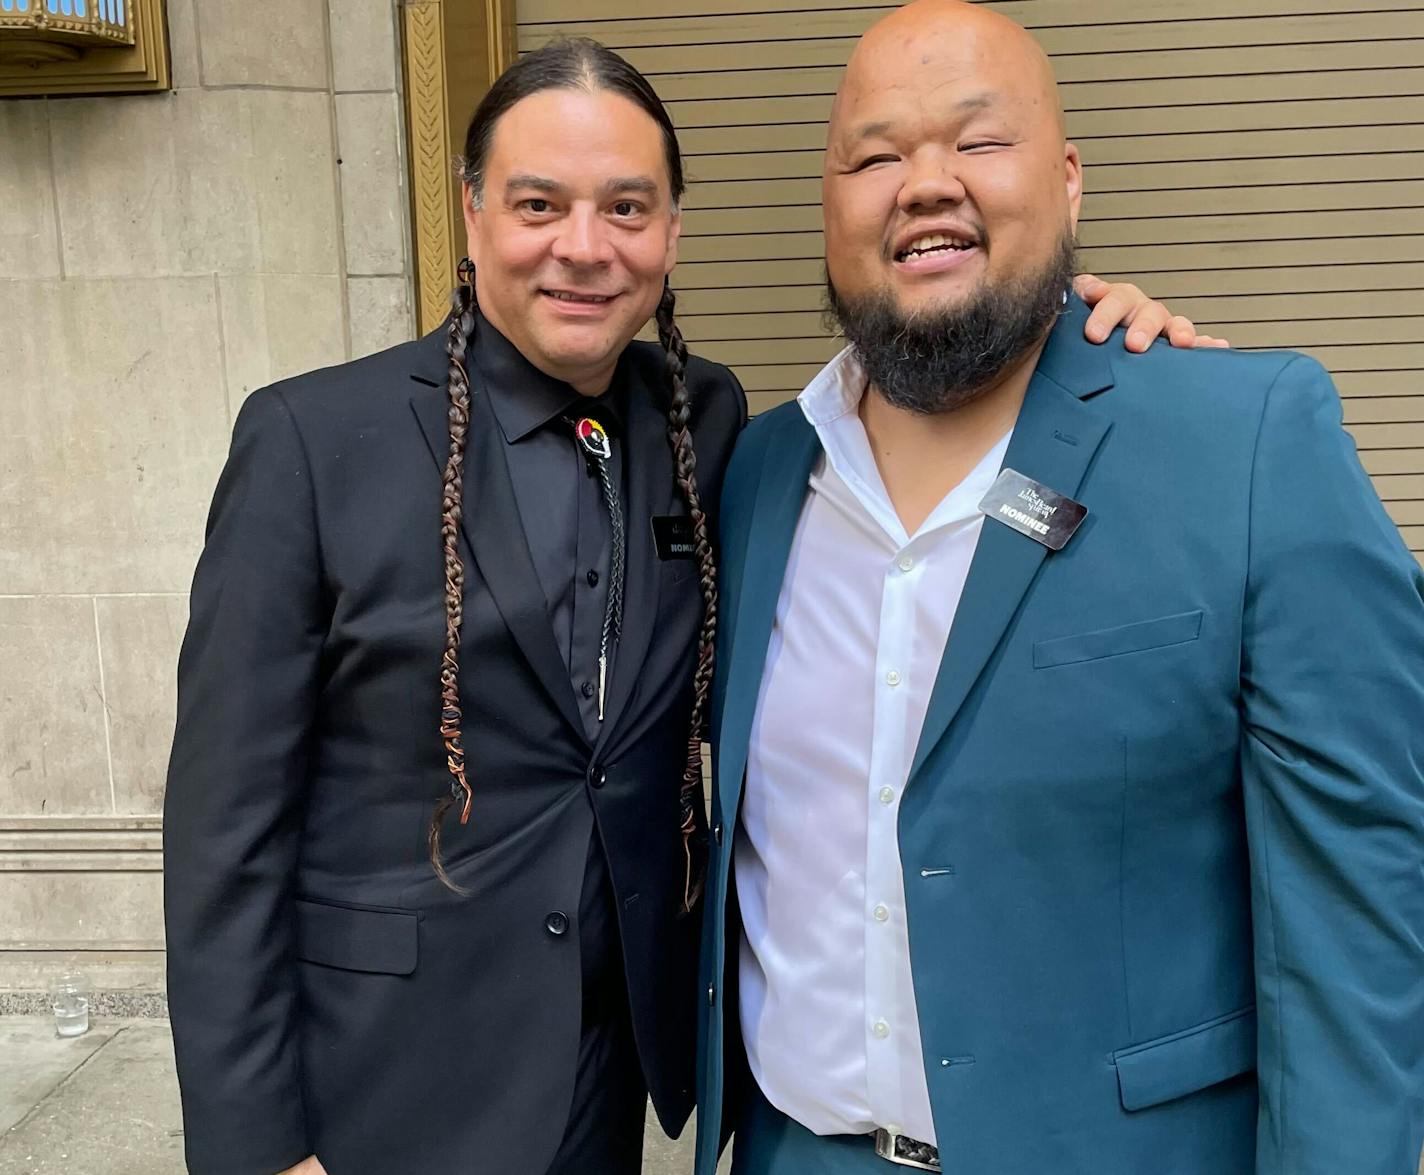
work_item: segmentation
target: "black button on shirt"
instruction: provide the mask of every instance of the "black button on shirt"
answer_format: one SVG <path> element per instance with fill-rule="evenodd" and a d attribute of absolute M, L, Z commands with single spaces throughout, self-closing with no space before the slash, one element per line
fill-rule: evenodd
<path fill-rule="evenodd" d="M 540 371 L 481 316 L 477 323 L 473 355 L 506 443 L 505 453 L 523 530 L 546 602 L 554 637 L 572 681 L 583 685 L 574 691 L 588 738 L 595 741 L 599 728 L 596 681 L 607 596 L 606 589 L 612 544 L 611 529 L 599 477 L 592 472 L 568 420 L 590 415 L 604 426 L 611 438 L 611 471 L 621 501 L 626 502 L 621 434 L 626 414 L 626 379 L 623 360 L 616 369 L 609 390 L 599 397 L 583 397 L 573 387 Z M 614 645 L 609 654 L 609 681 L 617 650 Z"/>

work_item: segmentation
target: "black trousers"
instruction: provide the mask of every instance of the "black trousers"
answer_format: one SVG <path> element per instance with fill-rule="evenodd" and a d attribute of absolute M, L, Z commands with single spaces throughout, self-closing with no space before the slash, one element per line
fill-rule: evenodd
<path fill-rule="evenodd" d="M 633 1037 L 614 896 L 597 828 L 591 838 L 580 904 L 579 921 L 583 984 L 582 1027 L 575 1089 L 561 1144 L 546 1175 L 640 1175 L 647 1092 Z"/>

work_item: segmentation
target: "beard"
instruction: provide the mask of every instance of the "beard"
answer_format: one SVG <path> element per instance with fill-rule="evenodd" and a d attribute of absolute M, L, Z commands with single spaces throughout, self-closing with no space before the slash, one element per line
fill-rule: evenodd
<path fill-rule="evenodd" d="M 924 415 L 943 413 L 962 407 L 989 389 L 1016 362 L 1043 338 L 1063 307 L 1076 269 L 1075 242 L 1070 228 L 1062 234 L 1051 258 L 1039 270 L 981 284 L 961 303 L 906 312 L 900 308 L 892 291 L 883 288 L 859 297 L 841 297 L 826 272 L 826 310 L 830 320 L 848 340 L 870 383 L 891 406 Z"/>

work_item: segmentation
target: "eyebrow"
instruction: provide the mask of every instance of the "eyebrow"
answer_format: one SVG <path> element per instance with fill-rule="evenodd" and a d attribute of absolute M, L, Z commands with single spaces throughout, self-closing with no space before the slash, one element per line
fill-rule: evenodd
<path fill-rule="evenodd" d="M 609 180 L 602 185 L 601 192 L 605 195 L 611 195 L 616 193 L 631 192 L 651 196 L 659 195 L 660 189 L 656 181 L 649 177 L 643 176 L 634 177 L 620 177 Z"/>
<path fill-rule="evenodd" d="M 858 126 L 852 133 L 852 140 L 856 141 L 883 136 L 893 129 L 893 124 L 889 121 L 875 121 Z M 965 113 L 991 108 L 995 103 L 995 95 L 983 93 L 964 98 L 955 103 L 955 110 Z"/>
<path fill-rule="evenodd" d="M 861 125 L 853 133 L 852 138 L 857 141 L 884 135 L 891 129 L 891 123 L 887 121 L 879 121 Z"/>
<path fill-rule="evenodd" d="M 613 177 L 600 186 L 600 193 L 605 196 L 618 193 L 631 192 L 657 197 L 660 190 L 656 181 L 647 176 Z M 567 192 L 566 185 L 552 179 L 531 174 L 514 174 L 507 178 L 506 193 L 524 190 L 531 190 L 552 194 L 563 194 Z"/>
<path fill-rule="evenodd" d="M 998 95 L 986 92 L 970 96 L 960 100 L 956 105 L 957 109 L 964 111 L 987 109 L 992 107 L 996 103 Z"/>
<path fill-rule="evenodd" d="M 505 188 L 506 194 L 518 190 L 533 190 L 553 194 L 561 193 L 566 190 L 564 185 L 555 180 L 530 174 L 515 174 L 508 177 Z"/>

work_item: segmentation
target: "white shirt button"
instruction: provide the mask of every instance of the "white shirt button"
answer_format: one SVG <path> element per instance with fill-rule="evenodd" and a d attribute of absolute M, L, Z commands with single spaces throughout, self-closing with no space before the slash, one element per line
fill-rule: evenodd
<path fill-rule="evenodd" d="M 881 1019 L 876 1021 L 872 1027 L 872 1032 L 877 1039 L 884 1039 L 888 1037 L 891 1029 L 885 1020 Z"/>
<path fill-rule="evenodd" d="M 874 908 L 873 913 L 875 920 L 882 923 L 887 921 L 889 917 L 889 909 L 883 904 L 879 904 Z"/>
<path fill-rule="evenodd" d="M 899 685 L 902 679 L 901 674 L 898 670 L 892 669 L 887 672 L 885 680 L 892 687 Z"/>
<path fill-rule="evenodd" d="M 902 555 L 897 560 L 897 566 L 903 572 L 908 572 L 914 567 L 914 561 L 912 557 L 908 555 Z"/>
<path fill-rule="evenodd" d="M 895 792 L 893 788 L 886 786 L 880 789 L 879 794 L 879 801 L 884 805 L 889 805 L 893 803 L 895 798 Z"/>

